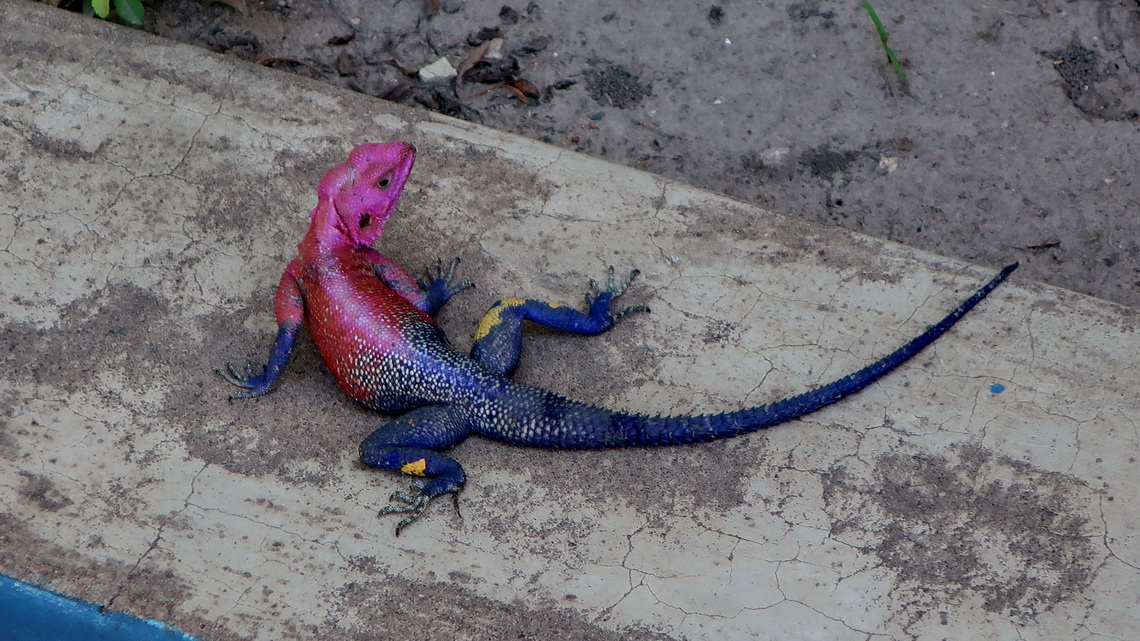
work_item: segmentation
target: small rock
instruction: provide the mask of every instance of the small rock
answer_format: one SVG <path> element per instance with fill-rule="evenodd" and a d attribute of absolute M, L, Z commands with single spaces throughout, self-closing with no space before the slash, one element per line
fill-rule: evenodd
<path fill-rule="evenodd" d="M 522 44 L 514 50 L 515 52 L 521 54 L 535 54 L 544 50 L 549 46 L 551 39 L 549 36 L 539 36 Z"/>
<path fill-rule="evenodd" d="M 486 60 L 500 60 L 504 57 L 502 51 L 504 42 L 502 38 L 495 38 L 488 41 L 488 47 L 482 58 Z"/>
<path fill-rule="evenodd" d="M 348 76 L 353 74 L 356 69 L 356 65 L 353 59 L 346 51 L 342 51 L 336 59 L 336 65 L 338 73 L 342 76 Z"/>
<path fill-rule="evenodd" d="M 441 0 L 439 4 L 441 12 L 448 14 L 454 14 L 463 10 L 465 4 L 464 0 Z"/>
<path fill-rule="evenodd" d="M 467 37 L 467 44 L 473 47 L 476 47 L 484 43 L 485 41 L 501 37 L 502 33 L 501 27 L 484 27 L 478 32 Z"/>
<path fill-rule="evenodd" d="M 421 68 L 418 72 L 420 81 L 428 84 L 444 82 L 453 78 L 457 75 L 457 71 L 448 60 L 445 56 Z"/>
<path fill-rule="evenodd" d="M 759 155 L 759 158 L 763 165 L 770 168 L 781 167 L 787 165 L 791 159 L 791 149 L 788 147 L 774 147 L 763 150 Z"/>
<path fill-rule="evenodd" d="M 504 24 L 511 25 L 517 24 L 520 18 L 518 11 L 504 4 L 499 13 L 499 17 Z"/>
<path fill-rule="evenodd" d="M 788 182 L 796 176 L 797 162 L 790 147 L 771 147 L 756 154 L 742 157 L 743 165 L 746 170 L 766 176 L 768 181 L 775 182 Z"/>

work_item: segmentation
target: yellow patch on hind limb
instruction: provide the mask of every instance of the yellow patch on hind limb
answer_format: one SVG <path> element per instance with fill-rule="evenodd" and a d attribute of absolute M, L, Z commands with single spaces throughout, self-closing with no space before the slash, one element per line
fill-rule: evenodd
<path fill-rule="evenodd" d="M 474 340 L 477 341 L 487 336 L 493 328 L 502 322 L 501 314 L 503 310 L 525 304 L 526 300 L 518 298 L 505 298 L 494 304 L 482 318 L 477 327 L 474 336 Z"/>
<path fill-rule="evenodd" d="M 427 464 L 426 459 L 422 458 L 418 460 L 406 464 L 401 467 L 401 472 L 408 475 L 425 476 L 425 472 Z"/>

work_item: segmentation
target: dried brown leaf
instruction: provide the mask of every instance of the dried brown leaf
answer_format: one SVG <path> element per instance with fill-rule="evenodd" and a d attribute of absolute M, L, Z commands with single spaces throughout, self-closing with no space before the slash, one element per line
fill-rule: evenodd
<path fill-rule="evenodd" d="M 520 91 L 528 97 L 537 98 L 541 95 L 538 89 L 534 84 L 527 80 L 522 78 L 518 78 L 509 83 L 509 84 Z"/>
<path fill-rule="evenodd" d="M 498 89 L 504 89 L 510 92 L 524 104 L 529 104 L 527 96 L 522 90 L 510 84 L 498 84 L 486 87 L 475 92 L 468 96 L 467 99 L 473 99 L 483 95 L 490 91 Z"/>
<path fill-rule="evenodd" d="M 507 84 L 503 84 L 498 86 L 511 92 L 517 98 L 525 104 L 527 104 L 528 100 L 526 94 L 519 89 L 511 85 Z"/>
<path fill-rule="evenodd" d="M 461 83 L 464 74 L 476 65 L 480 61 L 484 58 L 490 46 L 490 41 L 486 41 L 471 51 L 463 60 L 457 72 L 457 86 Z"/>

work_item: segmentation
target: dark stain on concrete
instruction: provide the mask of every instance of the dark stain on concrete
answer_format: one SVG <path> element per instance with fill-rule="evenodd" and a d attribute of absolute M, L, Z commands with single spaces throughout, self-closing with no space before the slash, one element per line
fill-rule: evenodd
<path fill-rule="evenodd" d="M 47 134 L 31 125 L 27 125 L 12 120 L 6 117 L 0 117 L 0 125 L 13 130 L 35 149 L 46 152 L 58 161 L 73 162 L 77 160 L 84 160 L 98 156 L 106 145 L 107 141 L 103 141 L 95 151 L 86 151 L 77 142 L 60 139 Z"/>
<path fill-rule="evenodd" d="M 9 432 L 13 430 L 9 420 L 14 416 L 16 406 L 20 401 L 15 393 L 10 390 L 0 394 L 0 407 L 4 408 L 0 413 L 0 458 L 16 461 L 20 453 L 19 443 L 16 437 Z M 0 346 L 5 345 L 1 341 Z"/>
<path fill-rule="evenodd" d="M 169 369 L 167 353 L 172 346 L 169 308 L 163 300 L 151 292 L 133 285 L 111 285 L 98 292 L 80 298 L 61 308 L 60 321 L 53 328 L 45 329 L 18 322 L 0 325 L 0 344 L 3 348 L 0 375 L 11 380 L 30 379 L 38 384 L 56 387 L 70 394 L 91 388 L 93 374 L 104 369 L 120 369 L 132 382 L 143 384 L 152 381 L 159 372 Z"/>
<path fill-rule="evenodd" d="M 341 453 L 368 432 L 366 423 L 382 420 L 343 400 L 330 377 L 317 375 L 323 367 L 310 343 L 304 342 L 283 383 L 288 386 L 296 375 L 314 381 L 307 394 L 276 394 L 271 412 L 265 409 L 265 399 L 228 402 L 232 388 L 213 371 L 230 359 L 244 364 L 244 358 L 263 358 L 273 336 L 253 336 L 241 331 L 242 316 L 253 312 L 217 314 L 206 318 L 206 334 L 215 340 L 205 345 L 186 340 L 185 320 L 161 296 L 131 284 L 114 284 L 62 307 L 59 322 L 50 329 L 38 328 L 22 323 L 0 324 L 0 380 L 29 380 L 61 390 L 64 394 L 94 393 L 132 413 L 139 429 L 122 431 L 118 440 L 125 459 L 147 466 L 153 454 L 135 446 L 139 436 L 162 423 L 178 425 L 191 455 L 248 476 L 274 473 L 292 481 L 321 484 L 340 466 Z M 163 388 L 161 408 L 141 407 L 124 399 L 122 387 L 101 385 L 99 372 L 114 372 L 130 391 Z M 294 459 L 318 459 L 317 471 L 290 465 Z M 259 311 L 271 315 L 272 293 L 268 293 Z M 338 426 L 349 425 L 348 430 L 328 429 L 334 415 Z"/>
<path fill-rule="evenodd" d="M 564 596 L 565 604 L 555 603 L 544 609 L 531 609 L 517 602 L 501 602 L 479 596 L 464 586 L 465 580 L 431 580 L 434 576 L 429 572 L 427 581 L 412 581 L 396 575 L 386 576 L 379 580 L 349 583 L 335 592 L 332 611 L 336 619 L 361 621 L 359 629 L 345 632 L 344 638 L 350 641 L 402 638 L 444 638 L 462 640 L 503 639 L 539 639 L 555 641 L 606 641 L 610 640 L 665 641 L 672 637 L 648 629 L 634 627 L 612 631 L 592 623 L 568 606 L 577 598 L 569 594 Z"/>
<path fill-rule="evenodd" d="M 1094 579 L 1105 554 L 1097 545 L 1089 507 L 1096 505 L 1096 491 L 1077 478 L 1040 469 L 972 444 L 956 445 L 953 457 L 924 453 L 889 452 L 875 461 L 871 482 L 852 477 L 841 467 L 824 478 L 824 497 L 832 520 L 833 535 L 842 538 L 853 536 L 866 542 L 865 551 L 896 572 L 899 588 L 915 595 L 904 600 L 933 610 L 960 605 L 969 597 L 979 597 L 986 612 L 1028 621 L 1057 604 L 1078 598 Z"/>
<path fill-rule="evenodd" d="M 812 175 L 816 177 L 830 178 L 833 174 L 846 172 L 853 163 L 864 154 L 860 151 L 852 150 L 838 151 L 832 150 L 829 146 L 825 145 L 818 148 L 809 150 L 801 156 L 800 163 L 809 169 Z"/>
<path fill-rule="evenodd" d="M 71 500 L 57 489 L 48 477 L 24 471 L 19 472 L 23 482 L 18 490 L 19 496 L 39 508 L 51 512 L 55 512 L 71 504 Z"/>
<path fill-rule="evenodd" d="M 621 109 L 636 107 L 646 97 L 652 94 L 652 88 L 650 84 L 641 82 L 640 78 L 621 65 L 610 65 L 604 68 L 592 69 L 586 72 L 586 79 L 589 95 L 595 101 L 601 104 L 608 104 Z"/>
<path fill-rule="evenodd" d="M 1109 53 L 1115 60 L 1110 62 L 1096 49 L 1085 46 L 1075 40 L 1057 49 L 1041 51 L 1041 55 L 1048 59 L 1060 77 L 1063 90 L 1074 106 L 1090 117 L 1113 121 L 1135 121 L 1140 115 L 1131 88 L 1137 78 L 1136 70 L 1120 64 L 1120 45 L 1113 47 L 1109 43 Z M 1130 40 L 1140 24 L 1140 20 L 1134 10 L 1111 18 L 1101 11 L 1101 24 L 1107 38 Z"/>

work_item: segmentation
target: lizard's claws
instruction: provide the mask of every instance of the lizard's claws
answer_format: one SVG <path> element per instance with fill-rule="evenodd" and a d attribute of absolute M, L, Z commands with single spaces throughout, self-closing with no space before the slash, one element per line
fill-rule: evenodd
<path fill-rule="evenodd" d="M 600 299 L 607 297 L 610 301 L 624 294 L 634 279 L 640 274 L 640 270 L 635 268 L 630 271 L 620 285 L 615 280 L 615 268 L 611 265 L 607 271 L 606 283 L 603 288 L 594 278 L 589 280 L 590 290 L 586 294 L 586 300 L 591 307 Z M 650 308 L 646 305 L 642 304 L 627 307 L 613 315 L 612 319 L 615 324 L 628 314 L 638 312 L 650 312 Z"/>
<path fill-rule="evenodd" d="M 419 280 L 419 284 L 427 291 L 441 286 L 448 298 L 466 289 L 474 287 L 474 283 L 470 281 L 465 281 L 453 287 L 448 286 L 453 279 L 456 269 L 461 261 L 456 256 L 445 270 L 442 258 L 438 259 L 435 269 L 429 269 Z"/>
<path fill-rule="evenodd" d="M 453 296 L 458 293 L 474 286 L 472 282 L 467 281 L 451 287 L 450 283 L 454 276 L 455 270 L 460 260 L 456 257 L 445 270 L 442 259 L 439 260 L 435 269 L 429 271 L 417 281 L 426 294 L 427 313 L 433 314 L 437 311 Z"/>
<path fill-rule="evenodd" d="M 393 492 L 389 499 L 392 503 L 378 510 L 378 517 L 394 514 L 408 514 L 396 524 L 395 535 L 399 536 L 403 529 L 419 518 L 423 514 L 431 500 L 436 497 L 423 493 L 425 485 L 422 481 L 415 481 L 411 484 L 415 493 L 410 493 L 399 491 Z M 459 513 L 458 494 L 460 489 L 456 488 L 444 492 L 452 495 L 457 514 Z"/>
<path fill-rule="evenodd" d="M 594 278 L 589 279 L 589 283 L 591 290 L 586 295 L 589 302 L 604 294 L 609 294 L 614 298 L 618 297 L 624 294 L 634 279 L 640 274 L 640 270 L 635 268 L 630 271 L 620 286 L 616 284 L 615 277 L 615 267 L 609 266 L 607 272 L 606 284 L 603 289 Z"/>
<path fill-rule="evenodd" d="M 250 398 L 262 395 L 268 392 L 270 386 L 266 384 L 266 367 L 259 372 L 256 371 L 252 363 L 247 363 L 244 371 L 228 362 L 225 368 L 220 368 L 216 370 L 219 375 L 228 382 L 233 385 L 244 389 L 245 391 L 232 394 L 229 398 Z"/>

